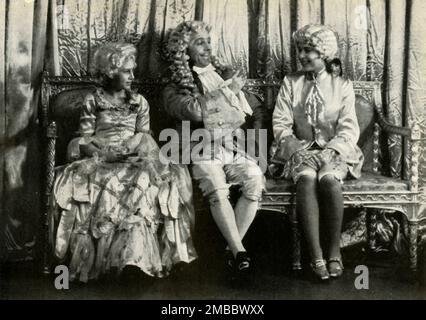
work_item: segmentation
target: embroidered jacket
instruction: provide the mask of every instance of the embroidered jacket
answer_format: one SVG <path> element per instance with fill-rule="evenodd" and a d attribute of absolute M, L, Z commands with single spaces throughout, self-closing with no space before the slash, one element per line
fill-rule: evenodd
<path fill-rule="evenodd" d="M 351 174 L 356 178 L 360 176 L 364 157 L 360 149 L 357 145 L 360 133 L 355 108 L 355 97 L 352 82 L 341 77 L 332 75 L 324 70 L 317 77 L 318 84 L 324 100 L 323 112 L 319 114 L 316 122 L 313 126 L 308 122 L 306 100 L 314 82 L 303 72 L 299 72 L 288 75 L 284 78 L 283 84 L 279 92 L 273 114 L 273 131 L 275 140 L 271 149 L 273 155 L 280 146 L 285 161 L 289 159 L 296 151 L 309 148 L 316 142 L 319 147 L 335 149 L 350 166 Z"/>
<path fill-rule="evenodd" d="M 176 84 L 172 83 L 168 84 L 163 91 L 162 96 L 163 104 L 164 111 L 175 121 L 177 130 L 181 135 L 182 121 L 190 121 L 191 125 L 191 131 L 204 127 L 202 105 L 205 104 L 205 100 L 212 96 L 213 91 L 207 93 L 197 73 L 193 71 L 193 76 L 196 84 L 200 92 L 198 96 L 183 92 Z M 256 129 L 265 128 L 265 123 L 267 115 L 259 98 L 250 93 L 242 92 L 239 95 L 243 95 L 246 102 L 245 108 L 242 108 L 246 122 L 243 128 L 251 127 Z M 211 113 L 210 115 L 217 124 L 217 128 L 226 127 L 234 121 L 225 117 L 226 113 L 221 113 L 218 106 L 218 112 Z M 231 89 L 223 87 L 215 89 L 222 91 L 230 100 L 235 102 L 238 97 L 229 91 Z M 247 111 L 247 108 L 252 109 Z"/>

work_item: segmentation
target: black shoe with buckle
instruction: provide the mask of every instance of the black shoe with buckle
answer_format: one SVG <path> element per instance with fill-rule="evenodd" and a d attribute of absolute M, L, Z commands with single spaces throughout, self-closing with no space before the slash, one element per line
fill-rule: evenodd
<path fill-rule="evenodd" d="M 234 257 L 232 251 L 226 248 L 224 258 L 225 259 L 225 263 L 227 270 L 228 270 L 232 271 L 234 268 Z"/>
<path fill-rule="evenodd" d="M 246 285 L 250 282 L 253 269 L 251 258 L 249 257 L 248 253 L 244 251 L 245 252 L 238 252 L 235 258 L 234 265 L 235 278 L 236 282 L 240 285 Z"/>

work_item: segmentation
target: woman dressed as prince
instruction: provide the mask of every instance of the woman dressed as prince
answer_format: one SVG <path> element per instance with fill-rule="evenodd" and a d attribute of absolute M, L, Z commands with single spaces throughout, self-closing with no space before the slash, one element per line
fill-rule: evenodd
<path fill-rule="evenodd" d="M 343 265 L 340 250 L 340 238 L 343 215 L 342 181 L 350 177 L 355 178 L 360 177 L 364 157 L 357 144 L 360 132 L 355 111 L 355 96 L 352 82 L 341 77 L 338 67 L 341 62 L 337 59 L 338 45 L 336 33 L 325 25 L 308 25 L 295 32 L 294 37 L 302 70 L 286 76 L 279 92 L 273 115 L 273 131 L 275 140 L 272 149 L 272 159 L 275 163 L 270 167 L 276 176 L 293 180 L 296 185 L 296 211 L 308 246 L 313 274 L 319 279 L 323 280 L 343 275 Z"/>

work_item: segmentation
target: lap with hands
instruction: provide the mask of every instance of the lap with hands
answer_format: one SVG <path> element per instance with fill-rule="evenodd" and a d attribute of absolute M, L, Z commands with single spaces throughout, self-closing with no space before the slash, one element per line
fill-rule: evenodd
<path fill-rule="evenodd" d="M 309 150 L 299 150 L 293 154 L 294 160 L 297 163 L 301 163 L 310 167 L 318 171 L 325 165 L 331 162 L 334 157 L 339 154 L 333 149 L 327 148 L 318 153 L 312 152 Z"/>

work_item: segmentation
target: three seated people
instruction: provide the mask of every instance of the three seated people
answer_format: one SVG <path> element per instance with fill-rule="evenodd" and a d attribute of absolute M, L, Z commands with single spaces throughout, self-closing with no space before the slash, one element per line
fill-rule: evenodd
<path fill-rule="evenodd" d="M 180 151 L 191 153 L 190 173 L 185 165 L 161 161 L 160 150 L 149 131 L 149 105 L 143 97 L 131 91 L 136 52 L 133 45 L 111 43 L 98 48 L 94 63 L 103 85 L 85 98 L 80 120 L 80 137 L 69 144 L 70 163 L 58 169 L 53 192 L 54 206 L 59 223 L 56 233 L 55 255 L 61 259 L 70 256 L 71 277 L 83 281 L 96 278 L 112 269 L 120 271 L 131 266 L 153 277 L 165 277 L 177 263 L 193 261 L 196 257 L 192 236 L 194 221 L 192 178 L 209 202 L 212 216 L 227 244 L 225 250 L 226 264 L 233 277 L 246 277 L 252 269 L 252 261 L 242 241 L 256 215 L 265 185 L 265 176 L 257 161 L 236 138 L 236 133 L 252 124 L 258 129 L 264 126 L 265 109 L 256 97 L 244 90 L 245 80 L 240 72 L 221 64 L 212 55 L 210 26 L 200 21 L 189 21 L 181 24 L 171 32 L 166 47 L 171 64 L 162 96 L 162 108 L 174 121 L 180 137 Z M 363 157 L 357 145 L 359 134 L 352 83 L 342 78 L 335 68 L 338 47 L 336 33 L 323 25 L 307 25 L 293 34 L 303 70 L 286 76 L 279 93 L 273 114 L 274 141 L 271 151 L 270 174 L 276 178 L 292 179 L 296 185 L 297 212 L 308 246 L 313 274 L 321 280 L 341 276 L 343 269 L 339 243 L 343 213 L 343 200 L 341 182 L 349 176 L 359 178 Z M 182 131 L 186 125 L 193 132 L 201 129 L 210 136 L 208 142 L 196 153 L 194 141 L 185 141 Z M 239 185 L 240 195 L 234 208 L 229 199 L 231 185 Z M 320 242 L 320 234 L 327 238 L 324 254 Z M 320 215 L 326 219 L 320 233 Z"/>

